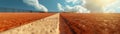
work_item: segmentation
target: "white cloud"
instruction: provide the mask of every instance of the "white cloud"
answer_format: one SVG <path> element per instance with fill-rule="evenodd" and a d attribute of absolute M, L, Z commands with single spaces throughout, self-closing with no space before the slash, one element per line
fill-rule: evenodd
<path fill-rule="evenodd" d="M 40 5 L 38 0 L 23 0 L 23 2 L 29 5 L 34 7 L 38 10 L 47 12 L 48 10 L 46 7 L 41 4 Z"/>
<path fill-rule="evenodd" d="M 67 4 L 65 8 L 67 8 L 64 10 L 69 11 L 73 11 L 77 13 L 89 13 L 89 11 L 85 8 L 79 5 L 73 6 L 72 7 L 68 5 Z"/>
<path fill-rule="evenodd" d="M 74 4 L 81 4 L 79 5 L 71 6 L 66 4 L 65 6 L 64 6 L 59 3 L 58 2 L 58 6 L 59 10 L 69 11 L 70 13 L 70 11 L 78 13 L 89 13 L 91 11 L 89 11 L 85 8 L 82 6 L 85 5 L 86 1 L 85 3 L 85 0 L 65 0 L 67 4 L 68 3 L 72 3 L 71 2 Z M 82 4 L 79 3 L 83 2 L 82 3 Z"/>
<path fill-rule="evenodd" d="M 93 13 L 113 13 L 117 10 L 112 10 L 114 9 L 115 9 L 115 8 L 117 5 L 116 6 L 114 2 L 117 0 L 86 0 L 86 4 L 85 7 Z M 120 6 L 120 5 L 119 4 L 119 6 Z"/>
<path fill-rule="evenodd" d="M 85 0 L 64 0 L 68 3 L 78 4 L 84 5 L 86 3 Z M 83 4 L 81 4 L 81 3 L 82 3 Z"/>
<path fill-rule="evenodd" d="M 71 3 L 69 2 L 75 3 L 79 0 L 64 0 L 69 3 Z"/>
<path fill-rule="evenodd" d="M 57 5 L 59 6 L 57 6 L 60 11 L 64 11 L 63 7 L 62 6 L 59 2 Z"/>
<path fill-rule="evenodd" d="M 120 9 L 119 11 L 120 7 L 120 0 L 118 0 L 115 2 L 110 4 L 105 7 L 104 6 L 104 11 L 112 13 L 120 13 Z"/>

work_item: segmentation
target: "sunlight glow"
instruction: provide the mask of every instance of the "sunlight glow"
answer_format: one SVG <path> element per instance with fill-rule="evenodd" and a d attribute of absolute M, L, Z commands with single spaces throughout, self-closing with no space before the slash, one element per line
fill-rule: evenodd
<path fill-rule="evenodd" d="M 104 8 L 109 5 L 117 1 L 118 0 L 86 0 L 86 5 L 85 6 L 89 11 L 90 9 L 91 13 L 111 13 L 115 11 L 104 11 Z"/>
<path fill-rule="evenodd" d="M 103 6 L 102 7 L 112 3 L 113 2 L 117 1 L 115 0 L 94 0 L 99 6 Z"/>

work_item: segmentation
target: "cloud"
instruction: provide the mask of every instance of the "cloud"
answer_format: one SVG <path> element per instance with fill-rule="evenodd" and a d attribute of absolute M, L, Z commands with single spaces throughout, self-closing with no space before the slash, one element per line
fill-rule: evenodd
<path fill-rule="evenodd" d="M 108 12 L 111 13 L 120 13 L 120 9 L 119 11 L 120 7 L 120 3 L 119 5 L 120 1 L 120 0 L 118 0 L 104 7 L 104 12 L 105 10 L 108 14 Z"/>
<path fill-rule="evenodd" d="M 106 7 L 108 9 L 106 6 L 111 4 L 116 1 L 114 0 L 86 0 L 86 5 L 85 6 L 89 11 L 90 9 L 91 13 L 105 13 L 114 12 L 114 10 L 112 9 L 106 11 Z M 109 9 L 111 7 L 110 5 Z"/>
<path fill-rule="evenodd" d="M 91 11 L 89 11 L 85 8 L 82 6 L 85 5 L 86 1 L 85 3 L 85 0 L 64 0 L 67 2 L 65 3 L 70 3 L 74 4 L 74 6 L 68 5 L 67 4 L 64 6 L 60 3 L 58 3 L 58 8 L 61 12 L 62 9 L 62 11 L 66 11 L 69 12 L 67 11 L 72 12 L 70 11 L 77 13 L 89 13 Z M 82 3 L 82 4 L 81 5 L 81 3 Z"/>
<path fill-rule="evenodd" d="M 68 3 L 73 2 L 71 3 L 76 3 L 78 0 L 64 0 Z"/>
<path fill-rule="evenodd" d="M 73 11 L 77 13 L 89 13 L 89 11 L 85 8 L 79 5 L 73 6 L 72 7 L 68 5 L 67 4 L 65 8 L 67 8 L 64 10 L 69 11 Z"/>
<path fill-rule="evenodd" d="M 67 3 L 78 4 L 84 5 L 86 3 L 85 0 L 65 0 Z"/>
<path fill-rule="evenodd" d="M 66 3 L 70 3 L 79 5 L 83 5 L 87 2 L 84 0 L 65 0 Z"/>
<path fill-rule="evenodd" d="M 59 2 L 57 5 L 59 6 L 57 6 L 60 11 L 64 11 L 63 7 L 62 6 Z"/>
<path fill-rule="evenodd" d="M 41 4 L 40 5 L 38 0 L 23 0 L 23 2 L 29 5 L 34 7 L 35 8 L 40 11 L 44 11 L 47 12 L 48 10 L 46 7 Z"/>

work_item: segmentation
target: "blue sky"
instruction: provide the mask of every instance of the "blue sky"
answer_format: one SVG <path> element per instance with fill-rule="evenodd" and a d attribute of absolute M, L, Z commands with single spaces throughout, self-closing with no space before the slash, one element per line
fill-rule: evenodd
<path fill-rule="evenodd" d="M 29 6 L 22 2 L 24 1 L 21 0 L 0 0 L 0 7 L 7 8 L 14 8 L 21 9 L 30 10 L 34 10 L 34 8 L 30 6 Z"/>
<path fill-rule="evenodd" d="M 0 7 L 7 8 L 12 8 L 21 9 L 30 10 L 34 10 L 32 11 L 37 10 L 35 8 L 24 3 L 23 0 L 0 0 Z M 59 11 L 58 6 L 57 8 L 57 3 L 60 3 L 64 6 L 66 4 L 73 6 L 75 5 L 70 3 L 65 3 L 65 0 L 39 0 L 39 3 L 45 6 L 48 10 L 49 11 Z"/>
<path fill-rule="evenodd" d="M 46 6 L 46 9 L 47 7 L 49 11 L 58 11 L 57 7 L 57 3 L 60 1 L 54 0 L 39 0 L 39 3 L 45 6 Z"/>
<path fill-rule="evenodd" d="M 46 11 L 51 12 L 51 11 L 55 12 L 62 11 L 74 11 L 78 13 L 89 13 L 93 11 L 94 13 L 94 11 L 97 12 L 102 11 L 106 13 L 110 13 L 111 12 L 112 13 L 113 12 L 117 13 L 120 12 L 119 8 L 120 10 L 120 3 L 119 5 L 120 1 L 120 0 L 118 0 L 114 2 L 112 1 L 114 0 L 98 0 L 96 1 L 98 2 L 94 2 L 97 0 L 89 0 L 90 1 L 86 0 L 0 0 L 0 7 L 7 8 L 23 9 L 27 10 L 40 11 Z M 97 6 L 99 5 L 107 5 L 105 6 L 104 6 L 103 10 L 102 8 L 101 10 L 102 6 Z"/>
<path fill-rule="evenodd" d="M 23 9 L 28 10 L 35 10 L 35 8 L 24 3 L 23 0 L 0 0 L 0 7 L 11 8 Z M 43 5 L 49 9 L 49 11 L 57 11 L 58 10 L 57 7 L 57 2 L 59 1 L 53 0 L 39 0 L 39 3 Z M 46 1 L 47 1 L 47 2 L 46 3 Z M 49 1 L 49 2 L 48 3 L 48 1 Z"/>
<path fill-rule="evenodd" d="M 28 10 L 35 10 L 33 7 L 26 4 L 21 0 L 0 0 L 0 7 L 11 8 L 23 9 Z M 51 6 L 55 6 L 55 3 L 51 3 L 55 1 L 55 0 L 52 1 L 48 0 L 43 1 L 45 0 L 41 0 L 40 3 L 44 5 L 49 8 L 51 9 L 49 10 L 58 10 L 54 8 L 57 8 L 55 7 L 48 7 Z M 48 1 L 50 2 L 45 2 Z M 53 5 L 50 5 L 51 4 Z"/>

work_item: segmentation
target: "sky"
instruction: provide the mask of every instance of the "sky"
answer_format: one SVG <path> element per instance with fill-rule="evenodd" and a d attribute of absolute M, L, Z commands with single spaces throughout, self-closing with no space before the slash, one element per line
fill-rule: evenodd
<path fill-rule="evenodd" d="M 120 3 L 119 5 L 120 1 L 120 0 L 0 0 L 0 8 L 8 8 L 22 9 L 27 10 L 38 11 L 53 12 L 68 12 L 83 13 L 120 13 L 120 9 L 119 11 L 120 7 Z M 3 9 L 0 9 L 1 10 Z"/>

